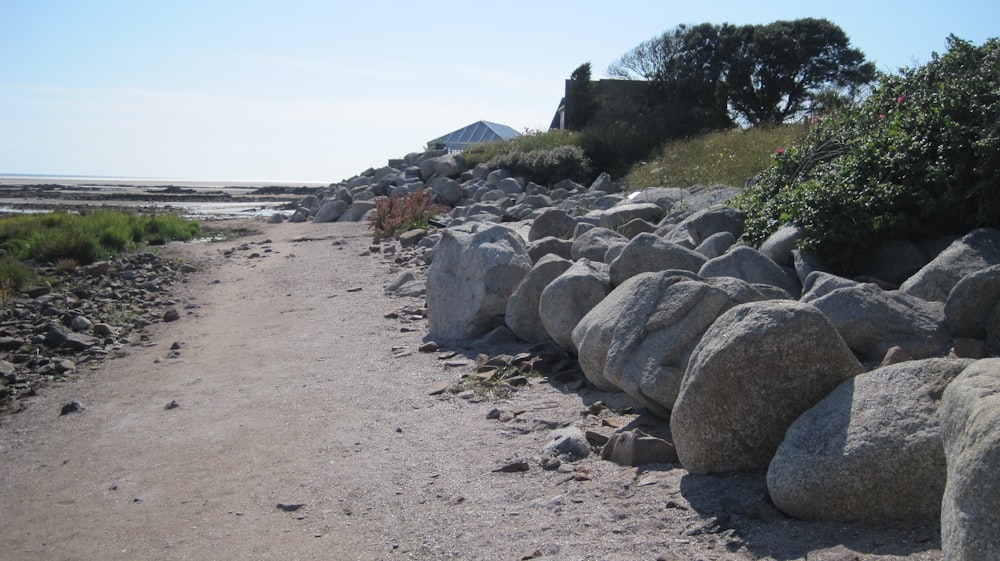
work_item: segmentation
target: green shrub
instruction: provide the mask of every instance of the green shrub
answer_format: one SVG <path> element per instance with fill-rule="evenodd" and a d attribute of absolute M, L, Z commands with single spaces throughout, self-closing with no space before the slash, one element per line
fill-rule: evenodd
<path fill-rule="evenodd" d="M 759 126 L 744 130 L 740 129 L 707 133 L 690 139 L 667 143 L 660 151 L 658 156 L 650 161 L 636 165 L 626 174 L 626 183 L 633 190 L 656 186 L 679 187 L 683 188 L 698 185 L 726 185 L 740 187 L 769 167 L 776 149 L 801 143 L 810 128 L 802 123 L 777 126 Z"/>
<path fill-rule="evenodd" d="M 582 182 L 586 181 L 591 175 L 591 170 L 589 162 L 585 156 L 582 148 L 575 146 L 561 146 L 549 149 L 541 149 L 529 151 L 513 150 L 500 152 L 489 161 L 488 165 L 492 168 L 500 168 L 509 170 L 513 175 L 518 176 L 542 185 L 552 185 L 561 180 L 566 179 Z"/>
<path fill-rule="evenodd" d="M 375 236 L 385 239 L 412 229 L 429 227 L 429 220 L 434 216 L 448 211 L 448 207 L 432 204 L 433 198 L 431 193 L 421 189 L 411 194 L 401 198 L 397 193 L 387 197 L 380 197 L 375 199 L 375 212 L 369 216 L 369 228 L 374 230 Z"/>
<path fill-rule="evenodd" d="M 949 50 L 922 67 L 902 70 L 898 75 L 885 76 L 862 104 L 842 110 L 813 129 L 803 143 L 775 154 L 771 166 L 734 203 L 747 212 L 746 242 L 757 245 L 784 223 L 793 222 L 805 228 L 807 235 L 802 244 L 820 254 L 843 273 L 853 272 L 855 259 L 876 243 L 893 239 L 917 239 L 942 233 L 961 234 L 981 226 L 1000 227 L 1000 40 L 992 39 L 978 47 L 952 36 L 948 39 Z"/>
<path fill-rule="evenodd" d="M 5 255 L 6 256 L 0 257 L 0 303 L 5 305 L 25 287 L 35 280 L 37 276 L 34 271 L 17 260 Z"/>
<path fill-rule="evenodd" d="M 188 240 L 199 234 L 200 226 L 197 222 L 186 220 L 171 214 L 160 214 L 146 217 L 131 213 L 112 211 L 99 211 L 79 214 L 56 212 L 45 214 L 24 215 L 0 218 L 0 248 L 4 255 L 19 261 L 34 258 L 41 261 L 54 263 L 60 259 L 71 259 L 80 264 L 87 264 L 96 260 L 110 258 L 124 251 L 131 250 L 144 243 L 162 243 L 169 240 Z"/>
<path fill-rule="evenodd" d="M 482 163 L 493 169 L 506 169 L 515 175 L 540 184 L 549 185 L 566 178 L 578 181 L 586 181 L 592 177 L 592 168 L 582 148 L 583 137 L 580 133 L 563 130 L 532 131 L 508 141 L 485 143 L 472 146 L 461 152 L 466 164 L 470 168 Z"/>

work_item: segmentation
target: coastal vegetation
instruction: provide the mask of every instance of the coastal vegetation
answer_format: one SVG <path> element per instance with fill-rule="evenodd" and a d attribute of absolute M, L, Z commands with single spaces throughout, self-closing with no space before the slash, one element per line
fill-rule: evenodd
<path fill-rule="evenodd" d="M 383 239 L 390 238 L 398 234 L 412 229 L 427 228 L 430 220 L 434 215 L 447 212 L 447 208 L 433 203 L 433 194 L 422 189 L 405 196 L 396 194 L 386 197 L 375 198 L 375 211 L 369 217 L 368 222 L 376 237 Z"/>
<path fill-rule="evenodd" d="M 777 148 L 770 165 L 734 203 L 748 214 L 744 240 L 757 245 L 784 223 L 795 223 L 807 232 L 801 243 L 841 270 L 850 272 L 855 260 L 874 244 L 895 239 L 923 239 L 939 234 L 961 235 L 977 227 L 1000 227 L 1000 40 L 994 38 L 977 47 L 952 35 L 947 53 L 936 55 L 928 64 L 883 77 L 862 102 L 842 108 L 816 124 L 802 143 Z"/>
<path fill-rule="evenodd" d="M 112 258 L 124 252 L 150 245 L 160 245 L 173 240 L 190 240 L 200 233 L 200 224 L 169 213 L 142 214 L 102 210 L 79 214 L 64 212 L 19 215 L 0 217 L 0 295 L 6 300 L 36 278 L 33 269 L 25 264 L 29 260 L 56 265 L 63 268 L 91 263 L 98 260 Z"/>
<path fill-rule="evenodd" d="M 688 187 L 695 185 L 747 187 L 731 204 L 747 213 L 744 241 L 756 246 L 784 224 L 792 223 L 806 230 L 801 245 L 815 252 L 840 271 L 851 273 L 857 259 L 876 244 L 895 239 L 924 239 L 940 234 L 961 234 L 981 226 L 1000 227 L 1000 39 L 990 39 L 979 47 L 952 35 L 945 53 L 936 55 L 925 65 L 879 76 L 863 96 L 853 98 L 829 89 L 816 89 L 808 113 L 792 113 L 794 121 L 776 124 L 767 119 L 754 126 L 731 126 L 665 141 L 628 167 L 622 175 L 631 191 L 653 186 Z M 577 132 L 563 131 L 535 132 L 512 142 L 470 149 L 474 161 L 536 161 L 563 148 L 582 150 L 577 174 L 606 170 L 595 163 L 607 157 L 593 151 L 592 129 Z M 589 78 L 589 67 L 573 73 Z"/>

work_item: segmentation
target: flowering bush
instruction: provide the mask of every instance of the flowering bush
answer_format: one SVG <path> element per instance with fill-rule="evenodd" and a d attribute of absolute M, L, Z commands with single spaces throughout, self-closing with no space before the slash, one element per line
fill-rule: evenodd
<path fill-rule="evenodd" d="M 390 238 L 398 234 L 412 229 L 428 227 L 430 219 L 435 215 L 447 212 L 449 208 L 434 204 L 431 193 L 421 189 L 411 194 L 401 198 L 397 193 L 387 197 L 380 197 L 375 199 L 375 212 L 369 216 L 369 228 L 373 229 L 376 236 L 380 238 Z"/>
<path fill-rule="evenodd" d="M 787 148 L 734 203 L 747 212 L 746 242 L 757 245 L 784 223 L 791 222 L 802 226 L 808 233 L 802 244 L 820 254 L 843 273 L 851 273 L 855 258 L 880 241 L 905 238 L 916 239 L 942 233 L 961 234 L 980 226 L 1000 227 L 1000 40 L 992 39 L 978 47 L 952 36 L 948 39 L 949 50 L 924 66 L 883 77 L 866 100 L 819 122 L 801 145 Z"/>

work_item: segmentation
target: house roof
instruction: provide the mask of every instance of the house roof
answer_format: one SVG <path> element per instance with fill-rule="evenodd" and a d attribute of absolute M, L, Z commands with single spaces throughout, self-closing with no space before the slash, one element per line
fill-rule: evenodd
<path fill-rule="evenodd" d="M 520 136 L 519 132 L 508 126 L 481 120 L 428 142 L 429 146 L 442 144 L 450 150 L 461 150 L 473 144 L 511 139 Z"/>

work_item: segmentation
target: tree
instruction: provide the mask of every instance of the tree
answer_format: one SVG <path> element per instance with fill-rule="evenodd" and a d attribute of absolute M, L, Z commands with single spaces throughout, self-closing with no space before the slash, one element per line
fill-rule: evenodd
<path fill-rule="evenodd" d="M 680 103 L 695 108 L 695 117 L 711 126 L 722 126 L 735 117 L 751 125 L 782 122 L 800 116 L 817 93 L 826 90 L 851 90 L 873 81 L 877 74 L 874 65 L 866 62 L 862 52 L 849 47 L 849 40 L 840 28 L 826 20 L 808 18 L 792 21 L 780 21 L 765 25 L 717 25 L 706 23 L 690 27 L 683 25 L 640 44 L 609 66 L 608 75 L 619 78 L 647 80 L 658 84 L 668 103 Z"/>
<path fill-rule="evenodd" d="M 833 90 L 853 89 L 873 81 L 877 74 L 874 64 L 865 61 L 864 54 L 859 50 L 850 48 L 847 36 L 839 27 L 824 19 L 807 18 L 793 21 L 780 21 L 761 26 L 744 26 L 739 33 L 740 48 L 729 53 L 725 75 L 729 88 L 729 102 L 733 110 L 750 124 L 778 124 L 800 116 L 819 92 Z"/>
<path fill-rule="evenodd" d="M 591 80 L 591 63 L 587 62 L 582 64 L 571 73 L 567 87 L 567 93 L 565 123 L 566 128 L 572 130 L 581 130 L 586 126 L 593 116 L 596 108 Z"/>

